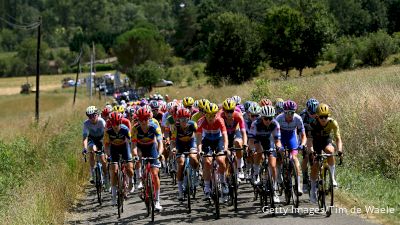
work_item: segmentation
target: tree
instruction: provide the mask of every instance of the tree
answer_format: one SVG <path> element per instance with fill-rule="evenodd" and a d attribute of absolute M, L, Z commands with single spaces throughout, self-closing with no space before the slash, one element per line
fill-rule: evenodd
<path fill-rule="evenodd" d="M 128 69 L 127 75 L 130 79 L 133 82 L 138 86 L 149 88 L 148 89 L 150 93 L 152 91 L 152 87 L 159 81 L 161 77 L 164 73 L 164 70 L 155 62 L 151 61 L 147 61 L 143 64 L 135 67 L 129 70 Z"/>
<path fill-rule="evenodd" d="M 336 33 L 336 28 L 333 16 L 329 14 L 327 10 L 323 5 L 316 1 L 303 0 L 299 0 L 296 8 L 299 10 L 304 18 L 305 23 L 302 31 L 300 36 L 301 40 L 300 50 L 298 55 L 294 55 L 294 66 L 299 72 L 300 77 L 304 68 L 309 67 L 314 68 L 317 66 L 317 62 L 321 54 L 324 47 L 329 43 L 333 41 Z"/>
<path fill-rule="evenodd" d="M 155 29 L 145 28 L 135 28 L 117 37 L 116 44 L 113 50 L 118 59 L 119 62 L 122 67 L 123 71 L 128 71 L 126 70 L 130 68 L 143 63 L 148 60 L 151 60 L 155 62 L 161 63 L 169 56 L 170 50 L 169 46 L 165 42 L 163 38 Z"/>
<path fill-rule="evenodd" d="M 225 12 L 217 17 L 215 22 L 216 30 L 210 35 L 209 42 L 209 53 L 207 59 L 207 64 L 205 69 L 206 75 L 210 76 L 213 83 L 216 84 L 225 79 L 231 83 L 239 84 L 251 78 L 256 75 L 256 70 L 261 60 L 260 47 L 262 40 L 259 31 L 260 29 L 258 25 L 250 21 L 246 16 L 229 12 Z"/>
<path fill-rule="evenodd" d="M 37 43 L 37 39 L 35 38 L 31 38 L 23 41 L 17 48 L 17 53 L 16 57 L 19 58 L 24 63 L 19 66 L 26 68 L 25 69 L 25 74 L 35 74 L 36 72 L 36 59 Z M 48 48 L 48 44 L 43 41 L 41 42 L 40 55 L 40 65 L 41 71 L 46 71 L 48 66 L 48 61 L 47 63 L 48 56 L 47 52 Z"/>
<path fill-rule="evenodd" d="M 268 10 L 264 31 L 265 33 L 265 38 L 263 46 L 264 50 L 269 56 L 270 64 L 273 68 L 285 71 L 285 78 L 287 78 L 289 70 L 295 67 L 297 58 L 301 53 L 303 46 L 302 34 L 306 27 L 305 20 L 299 11 L 293 9 L 285 5 L 284 6 L 274 7 Z"/>

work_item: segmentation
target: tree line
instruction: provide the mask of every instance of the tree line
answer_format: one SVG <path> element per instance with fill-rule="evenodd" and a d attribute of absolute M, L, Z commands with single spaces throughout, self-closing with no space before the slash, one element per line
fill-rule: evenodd
<path fill-rule="evenodd" d="M 379 66 L 387 56 L 397 52 L 399 48 L 400 14 L 400 0 L 196 0 L 107 0 L 89 1 L 67 0 L 62 1 L 50 0 L 8 0 L 1 2 L 0 13 L 4 19 L 18 23 L 27 23 L 37 20 L 38 16 L 42 16 L 43 24 L 44 58 L 52 60 L 62 68 L 68 71 L 69 65 L 81 48 L 88 49 L 95 42 L 97 57 L 117 56 L 119 64 L 112 67 L 128 73 L 134 81 L 144 82 L 143 73 L 163 74 L 159 71 L 173 65 L 174 57 L 181 57 L 187 62 L 197 61 L 206 62 L 205 73 L 214 85 L 221 82 L 238 83 L 248 80 L 257 75 L 266 65 L 282 71 L 287 77 L 289 69 L 297 69 L 300 76 L 305 67 L 316 67 L 321 60 L 328 60 L 337 63 L 336 70 L 349 69 L 365 65 Z M 0 74 L 20 74 L 29 73 L 34 64 L 28 50 L 34 48 L 34 31 L 15 30 L 8 24 L 0 22 L 0 51 L 17 51 L 16 55 L 7 61 L 0 58 Z M 68 47 L 68 51 L 59 47 Z"/>

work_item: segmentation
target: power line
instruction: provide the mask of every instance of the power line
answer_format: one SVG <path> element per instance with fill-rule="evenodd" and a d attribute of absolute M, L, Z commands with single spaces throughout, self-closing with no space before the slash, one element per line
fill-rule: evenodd
<path fill-rule="evenodd" d="M 5 19 L 6 18 L 0 17 L 0 20 L 13 27 L 19 29 L 28 30 L 32 30 L 38 28 L 41 24 L 41 22 L 40 21 L 31 23 L 31 24 L 22 25 L 20 24 L 16 24 Z"/>

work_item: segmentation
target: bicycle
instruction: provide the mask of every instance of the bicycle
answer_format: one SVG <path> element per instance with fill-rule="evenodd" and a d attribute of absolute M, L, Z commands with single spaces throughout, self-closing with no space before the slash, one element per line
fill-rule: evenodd
<path fill-rule="evenodd" d="M 172 150 L 171 155 L 168 157 L 167 170 L 169 174 L 172 179 L 172 184 L 175 185 L 176 185 L 177 182 L 176 177 L 177 169 L 176 154 L 176 150 Z"/>
<path fill-rule="evenodd" d="M 183 184 L 184 189 L 185 197 L 187 197 L 188 211 L 188 213 L 191 213 L 191 196 L 194 200 L 196 196 L 196 190 L 197 186 L 196 185 L 198 177 L 197 178 L 196 170 L 194 170 L 190 164 L 190 159 L 188 156 L 191 154 L 198 154 L 195 152 L 182 152 L 185 157 L 184 164 L 183 176 L 184 186 Z"/>
<path fill-rule="evenodd" d="M 334 156 L 338 156 L 338 154 L 330 154 L 322 153 L 320 154 L 314 153 L 315 157 L 316 155 L 315 161 L 317 161 L 319 170 L 316 184 L 317 186 L 317 199 L 319 208 L 325 212 L 327 217 L 331 216 L 331 211 L 333 207 L 334 203 L 334 193 L 333 178 L 330 171 L 327 160 L 328 157 Z M 337 165 L 342 165 L 342 158 L 340 156 L 339 164 Z M 326 199 L 328 195 L 328 202 Z M 327 208 L 327 202 L 329 204 Z"/>
<path fill-rule="evenodd" d="M 232 147 L 228 149 L 232 152 L 228 158 L 228 174 L 227 179 L 229 187 L 229 191 L 230 203 L 229 205 L 233 205 L 234 207 L 235 212 L 237 212 L 238 197 L 238 175 L 237 160 L 236 151 L 241 151 L 246 149 L 244 147 L 240 148 L 239 148 Z"/>
<path fill-rule="evenodd" d="M 97 196 L 98 201 L 101 206 L 102 203 L 102 195 L 104 180 L 102 168 L 102 164 L 100 160 L 100 157 L 105 154 L 104 153 L 100 151 L 97 151 L 95 152 L 96 156 L 96 163 L 94 169 L 94 173 L 95 177 L 94 178 Z"/>
<path fill-rule="evenodd" d="M 289 149 L 285 146 L 285 148 L 283 154 L 282 164 L 283 185 L 282 189 L 280 193 L 284 192 L 285 196 L 285 203 L 286 205 L 290 204 L 290 201 L 293 200 L 293 204 L 295 208 L 298 208 L 299 204 L 299 199 L 298 186 L 299 186 L 297 178 L 297 170 L 293 159 Z M 281 154 L 278 155 L 281 156 Z M 280 174 L 277 175 L 280 176 Z"/>
<path fill-rule="evenodd" d="M 259 183 L 254 186 L 255 192 L 256 194 L 260 196 L 260 204 L 261 210 L 263 210 L 265 206 L 269 206 L 271 209 L 275 208 L 274 197 L 274 188 L 273 183 L 272 176 L 271 172 L 269 168 L 268 153 L 272 153 L 273 149 L 268 149 L 270 150 L 263 150 L 264 158 L 264 159 L 260 168 L 259 176 L 260 178 L 260 183 Z M 274 211 L 273 210 L 273 215 L 275 215 Z"/>
<path fill-rule="evenodd" d="M 122 217 L 121 216 L 121 212 L 122 214 L 124 210 L 123 206 L 124 200 L 126 197 L 128 181 L 127 176 L 126 170 L 125 161 L 122 160 L 122 157 L 121 154 L 118 162 L 117 181 L 117 200 L 118 218 Z"/>
<path fill-rule="evenodd" d="M 215 153 L 215 150 L 213 150 L 211 155 L 209 154 L 203 155 L 203 157 L 212 157 L 211 178 L 210 182 L 212 193 L 211 191 L 212 198 L 214 202 L 216 213 L 216 219 L 220 219 L 220 213 L 219 198 L 220 198 L 219 194 L 222 193 L 222 185 L 218 178 L 218 164 L 216 160 L 216 157 L 226 155 L 226 150 L 222 153 Z"/>
<path fill-rule="evenodd" d="M 140 195 L 140 198 L 145 202 L 147 213 L 147 217 L 151 215 L 151 221 L 154 222 L 155 201 L 155 191 L 154 184 L 155 180 L 152 173 L 151 172 L 151 165 L 149 161 L 150 160 L 156 160 L 159 158 L 147 157 L 142 157 L 142 170 L 143 168 L 142 182 L 144 186 Z"/>

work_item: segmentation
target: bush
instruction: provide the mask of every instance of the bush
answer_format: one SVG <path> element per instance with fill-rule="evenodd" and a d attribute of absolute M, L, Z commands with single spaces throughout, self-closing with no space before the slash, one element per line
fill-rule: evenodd
<path fill-rule="evenodd" d="M 358 40 L 354 38 L 349 38 L 345 37 L 340 39 L 339 40 L 336 45 L 336 54 L 334 58 L 335 58 L 336 66 L 333 71 L 339 71 L 343 70 L 352 69 L 356 67 L 356 60 L 358 51 Z"/>
<path fill-rule="evenodd" d="M 255 88 L 250 91 L 250 96 L 251 100 L 258 102 L 264 97 L 267 96 L 271 96 L 270 85 L 270 81 L 265 79 L 257 79 L 255 82 Z"/>
<path fill-rule="evenodd" d="M 383 31 L 378 32 L 369 34 L 366 38 L 363 39 L 362 43 L 362 47 L 360 51 L 360 59 L 363 65 L 376 66 L 380 66 L 385 60 L 388 56 L 396 52 L 398 47 L 394 39 L 390 35 Z"/>

